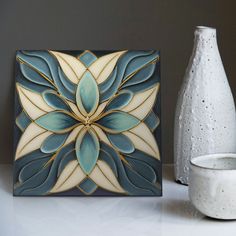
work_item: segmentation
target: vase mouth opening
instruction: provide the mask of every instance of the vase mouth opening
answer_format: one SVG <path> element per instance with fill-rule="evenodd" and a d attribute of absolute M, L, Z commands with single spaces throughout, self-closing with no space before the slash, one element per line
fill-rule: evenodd
<path fill-rule="evenodd" d="M 204 26 L 196 26 L 196 28 L 195 33 L 200 34 L 206 34 L 204 33 L 209 34 L 216 34 L 216 28 Z"/>

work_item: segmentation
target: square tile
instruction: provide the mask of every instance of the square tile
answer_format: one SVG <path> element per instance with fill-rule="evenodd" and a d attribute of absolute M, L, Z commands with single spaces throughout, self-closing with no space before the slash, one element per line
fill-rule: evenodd
<path fill-rule="evenodd" d="M 152 50 L 146 51 L 131 51 L 127 50 L 119 51 L 49 51 L 45 50 L 37 51 L 17 51 L 16 60 L 15 139 L 14 182 L 14 195 L 28 196 L 47 195 L 45 196 L 63 195 L 72 196 L 97 195 L 108 196 L 162 196 L 162 180 L 160 154 L 160 95 L 160 60 L 159 51 Z"/>

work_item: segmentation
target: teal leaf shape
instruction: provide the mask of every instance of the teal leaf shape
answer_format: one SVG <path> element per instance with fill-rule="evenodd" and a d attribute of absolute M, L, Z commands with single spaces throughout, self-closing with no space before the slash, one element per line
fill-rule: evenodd
<path fill-rule="evenodd" d="M 19 183 L 15 181 L 14 190 L 14 195 L 44 195 L 48 193 L 55 184 L 57 180 L 58 167 L 61 161 L 67 153 L 71 151 L 74 146 L 74 142 L 65 146 L 56 153 L 53 161 L 48 161 L 45 157 L 45 162 L 39 161 L 38 160 L 35 164 L 35 160 L 29 161 L 31 157 L 35 158 L 34 153 L 25 156 L 19 159 L 18 165 L 23 167 L 26 163 L 26 158 L 28 162 L 27 169 L 20 169 L 19 176 L 25 176 L 21 179 L 25 181 Z M 44 157 L 40 157 L 42 154 L 39 157 L 44 159 Z M 34 172 L 31 170 L 34 169 Z"/>
<path fill-rule="evenodd" d="M 117 168 L 118 174 L 118 181 L 122 187 L 130 195 L 138 195 L 142 196 L 151 195 L 161 195 L 161 185 L 157 183 L 153 183 L 154 178 L 153 171 L 149 172 L 151 176 L 147 176 L 147 173 L 148 174 L 145 169 L 145 177 L 141 175 L 144 173 L 139 173 L 138 170 L 140 167 L 140 165 L 137 169 L 137 164 L 132 166 L 131 163 L 121 161 L 121 159 L 118 154 L 117 151 L 110 146 L 103 142 L 100 142 L 100 146 L 101 150 L 111 155 L 114 161 Z M 145 162 L 144 162 L 144 164 L 149 164 Z"/>
<path fill-rule="evenodd" d="M 36 55 L 34 56 L 29 55 L 30 53 L 30 51 L 17 51 L 16 56 L 17 59 L 25 63 L 30 67 L 35 69 L 38 73 L 40 73 L 46 77 L 50 80 L 52 81 L 52 75 L 49 67 L 47 61 L 43 60 L 40 57 L 36 56 L 37 55 L 41 55 L 43 54 L 42 51 L 35 51 L 36 53 Z"/>
<path fill-rule="evenodd" d="M 88 174 L 92 171 L 95 166 L 96 165 L 99 154 L 99 143 L 98 139 L 96 135 L 92 129 L 88 129 L 83 132 L 82 130 L 79 134 L 76 141 L 76 155 L 81 168 L 87 174 Z"/>
<path fill-rule="evenodd" d="M 64 169 L 68 163 L 74 160 L 77 160 L 76 153 L 75 154 L 75 150 L 74 148 L 64 156 L 59 165 L 58 170 L 57 176 L 59 177 Z"/>
<path fill-rule="evenodd" d="M 146 153 L 141 151 L 142 150 L 134 149 L 136 150 L 132 153 L 123 155 L 130 160 L 131 157 L 134 160 L 138 160 L 148 165 L 154 170 L 156 174 L 157 182 L 161 183 L 161 174 L 162 172 L 161 161 L 154 158 Z"/>
<path fill-rule="evenodd" d="M 47 104 L 53 108 L 60 110 L 64 110 L 70 112 L 71 112 L 71 110 L 69 106 L 55 91 L 51 90 L 47 90 L 43 92 L 43 95 L 42 93 L 44 99 Z"/>
<path fill-rule="evenodd" d="M 85 51 L 87 52 L 81 53 L 83 54 L 79 56 L 80 61 L 87 67 L 89 67 L 95 60 L 96 62 L 97 57 L 92 53 L 89 51 Z"/>
<path fill-rule="evenodd" d="M 52 163 L 51 163 L 47 165 L 45 161 L 45 165 L 38 168 L 38 170 L 32 173 L 32 176 L 28 175 L 29 178 L 23 180 L 25 180 L 25 181 L 15 185 L 14 188 L 14 195 L 35 195 L 40 194 L 38 195 L 42 195 L 46 192 L 35 193 L 34 189 L 35 189 L 39 186 L 43 185 L 49 175 L 51 167 L 52 167 Z M 34 165 L 36 161 L 34 161 L 28 165 L 28 170 L 31 169 L 31 165 Z M 23 175 L 21 172 L 19 176 Z M 25 173 L 24 173 L 25 176 L 27 174 Z"/>
<path fill-rule="evenodd" d="M 136 126 L 140 123 L 140 120 L 137 118 L 125 112 L 119 111 L 115 111 L 105 115 L 100 119 L 96 122 L 100 125 L 108 132 L 114 133 L 118 133 L 129 130 Z"/>
<path fill-rule="evenodd" d="M 16 123 L 19 128 L 22 132 L 26 129 L 31 122 L 31 120 L 27 114 L 23 111 L 17 116 L 16 121 Z"/>
<path fill-rule="evenodd" d="M 51 157 L 51 154 L 46 154 L 41 152 L 40 149 L 35 150 L 23 156 L 19 159 L 15 160 L 14 165 L 14 172 L 13 179 L 15 184 L 18 180 L 18 177 L 20 172 L 23 167 L 33 161 L 46 157 Z"/>
<path fill-rule="evenodd" d="M 48 90 L 52 88 L 42 85 L 36 84 L 26 79 L 25 78 L 22 74 L 23 73 L 19 73 L 16 77 L 16 79 L 17 83 L 18 83 L 23 87 L 33 92 L 40 94 L 46 90 Z"/>
<path fill-rule="evenodd" d="M 99 85 L 99 88 L 101 88 L 100 93 L 100 103 L 109 99 L 114 95 L 115 95 L 117 91 L 121 86 L 121 89 L 124 82 L 130 78 L 136 73 L 144 68 L 150 63 L 152 63 L 157 59 L 159 55 L 159 51 L 128 51 L 118 59 L 116 67 L 114 69 L 108 79 Z M 148 80 L 153 78 L 153 79 L 152 83 L 148 83 L 148 86 L 152 86 L 156 83 L 158 82 L 156 78 L 156 77 L 151 76 L 146 80 L 144 84 L 138 91 L 142 91 L 146 89 L 145 84 Z M 136 92 L 137 88 L 130 90 Z"/>
<path fill-rule="evenodd" d="M 116 177 L 118 177 L 118 173 L 116 164 L 113 159 L 110 153 L 105 152 L 104 150 L 100 150 L 99 157 L 99 159 L 107 163 L 110 167 L 114 173 Z"/>
<path fill-rule="evenodd" d="M 149 181 L 153 183 L 157 182 L 156 181 L 156 175 L 154 170 L 151 166 L 146 163 L 141 161 L 134 158 L 128 157 L 126 157 L 126 159 L 132 168 L 133 169 L 142 176 Z"/>
<path fill-rule="evenodd" d="M 120 109 L 128 105 L 132 99 L 133 97 L 133 93 L 130 91 L 123 90 L 108 103 L 104 110 L 104 112 L 107 111 L 111 110 L 115 110 Z"/>
<path fill-rule="evenodd" d="M 49 81 L 51 80 L 49 78 L 48 80 L 43 77 L 39 72 L 37 72 L 30 67 L 30 66 L 23 63 L 20 63 L 20 68 L 22 73 L 26 79 L 36 84 L 48 86 L 47 87 L 55 88 L 54 87 Z"/>
<path fill-rule="evenodd" d="M 40 148 L 43 153 L 52 153 L 58 150 L 64 143 L 68 136 L 68 133 L 64 133 L 66 134 L 52 134 L 45 139 Z"/>
<path fill-rule="evenodd" d="M 101 94 L 105 94 L 105 92 L 107 92 L 110 88 L 116 79 L 117 75 L 117 65 L 112 72 L 108 77 L 107 80 L 106 80 L 100 84 L 99 85 L 99 90 Z"/>
<path fill-rule="evenodd" d="M 81 189 L 85 194 L 89 195 L 93 193 L 97 188 L 97 186 L 95 182 L 88 178 L 84 180 L 79 184 L 80 191 Z"/>
<path fill-rule="evenodd" d="M 140 71 L 147 68 L 146 67 L 147 65 L 152 64 L 157 60 L 159 56 L 159 52 L 157 51 L 149 51 L 149 54 L 143 55 L 145 56 L 140 56 L 136 57 L 129 62 L 126 68 L 124 76 L 123 75 L 123 80 L 127 80 L 128 77 L 131 77 L 132 79 L 132 75 L 135 74 Z M 146 52 L 148 52 L 147 50 Z"/>
<path fill-rule="evenodd" d="M 42 116 L 35 120 L 35 123 L 47 130 L 54 132 L 64 133 L 74 128 L 74 127 L 80 122 L 68 114 L 63 112 L 57 111 L 52 111 L 54 112 L 50 112 Z"/>
<path fill-rule="evenodd" d="M 77 89 L 76 94 L 76 98 L 77 106 L 81 108 L 81 112 L 85 114 L 92 114 L 96 109 L 98 105 L 99 101 L 99 93 L 97 84 L 90 72 L 85 72 L 85 73 L 79 83 Z"/>
<path fill-rule="evenodd" d="M 159 125 L 160 121 L 159 119 L 153 111 L 152 110 L 144 120 L 145 124 L 149 127 L 150 130 L 154 131 L 157 127 Z"/>
<path fill-rule="evenodd" d="M 49 160 L 51 158 L 47 157 L 45 157 L 43 158 L 37 159 L 25 165 L 21 170 L 19 174 L 19 182 L 21 182 L 21 183 L 26 181 L 30 178 L 35 174 L 40 171 Z"/>
<path fill-rule="evenodd" d="M 107 136 L 112 145 L 120 151 L 120 152 L 125 153 L 131 153 L 133 152 L 135 148 L 132 142 L 128 137 L 123 134 L 107 134 Z"/>
<path fill-rule="evenodd" d="M 58 65 L 58 75 L 64 87 L 70 92 L 74 94 L 75 94 L 77 85 L 70 81 L 66 76 L 60 67 Z"/>
<path fill-rule="evenodd" d="M 60 94 L 66 98 L 67 99 L 73 102 L 75 101 L 75 94 L 68 89 L 65 85 L 64 86 L 66 79 L 69 84 L 70 82 L 68 79 L 64 77 L 60 77 L 58 68 L 60 67 L 58 62 L 54 56 L 52 55 L 47 51 L 34 51 L 29 50 L 25 51 L 18 51 L 17 53 L 17 57 L 24 60 L 25 62 L 31 66 L 31 68 L 35 70 L 35 71 L 45 75 L 46 77 L 54 83 L 56 90 L 58 90 Z"/>
<path fill-rule="evenodd" d="M 139 84 L 140 83 L 144 82 L 150 78 L 153 74 L 155 70 L 156 65 L 152 63 L 153 64 L 150 64 L 144 67 L 143 69 L 139 70 L 129 79 L 122 85 L 122 88 L 125 88 L 131 85 Z"/>

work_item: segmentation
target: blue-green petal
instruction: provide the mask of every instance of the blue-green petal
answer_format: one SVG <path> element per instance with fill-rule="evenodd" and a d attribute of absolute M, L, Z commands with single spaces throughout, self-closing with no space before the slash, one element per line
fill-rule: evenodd
<path fill-rule="evenodd" d="M 104 150 L 100 150 L 99 157 L 99 159 L 107 163 L 110 167 L 115 175 L 116 176 L 118 176 L 118 173 L 116 164 L 113 159 L 110 153 L 105 152 Z"/>
<path fill-rule="evenodd" d="M 133 85 L 141 83 L 148 80 L 153 74 L 155 70 L 156 65 L 154 64 L 150 64 L 148 65 L 142 69 L 140 70 L 136 73 L 130 78 L 122 85 L 122 88 L 125 88 L 131 85 Z"/>
<path fill-rule="evenodd" d="M 108 132 L 117 133 L 129 130 L 136 126 L 140 123 L 140 120 L 137 118 L 127 113 L 120 111 L 116 111 L 109 113 L 97 121 L 98 124 L 105 128 Z"/>
<path fill-rule="evenodd" d="M 19 184 L 15 183 L 17 184 L 14 186 L 14 194 L 17 195 L 44 195 L 48 193 L 55 184 L 57 180 L 58 167 L 63 157 L 74 148 L 74 143 L 71 143 L 61 149 L 60 150 L 56 155 L 53 161 L 45 165 L 36 173 L 25 181 Z"/>
<path fill-rule="evenodd" d="M 120 152 L 125 153 L 131 153 L 133 152 L 135 148 L 132 142 L 128 137 L 123 134 L 111 134 L 107 133 L 107 136 L 112 145 L 120 151 Z"/>
<path fill-rule="evenodd" d="M 63 85 L 67 90 L 73 94 L 75 94 L 77 85 L 70 81 L 66 76 L 60 67 L 58 65 L 58 75 Z"/>
<path fill-rule="evenodd" d="M 42 85 L 36 84 L 30 81 L 25 79 L 23 75 L 20 72 L 16 77 L 16 82 L 20 84 L 23 87 L 33 92 L 40 94 L 46 90 L 48 90 L 52 88 Z"/>
<path fill-rule="evenodd" d="M 69 115 L 63 112 L 55 111 L 51 112 L 50 112 L 42 116 L 35 120 L 35 123 L 47 130 L 54 132 L 64 133 L 72 129 L 80 121 L 78 121 Z"/>
<path fill-rule="evenodd" d="M 131 60 L 129 64 L 127 65 L 123 79 L 124 80 L 125 80 L 134 73 L 138 71 L 138 70 L 142 70 L 150 63 L 152 63 L 157 60 L 159 56 L 159 52 L 157 51 L 152 51 L 147 54 L 143 56 L 139 56 Z"/>
<path fill-rule="evenodd" d="M 130 91 L 122 90 L 124 91 L 122 91 L 116 96 L 111 100 L 105 108 L 104 111 L 115 110 L 120 109 L 124 107 L 129 104 L 133 97 L 133 93 Z"/>
<path fill-rule="evenodd" d="M 65 155 L 62 159 L 59 165 L 58 170 L 57 176 L 59 177 L 62 172 L 69 162 L 74 161 L 72 160 L 77 160 L 76 156 L 75 149 L 73 149 Z"/>
<path fill-rule="evenodd" d="M 102 91 L 100 95 L 100 103 L 107 100 L 113 96 L 121 85 L 121 82 L 125 80 L 129 76 L 137 70 L 140 70 L 149 63 L 151 63 L 153 59 L 158 57 L 158 52 L 154 51 L 129 51 L 125 53 L 118 59 L 117 64 L 115 68 L 112 73 L 114 76 L 114 71 L 117 70 L 116 73 L 115 80 L 113 76 L 111 76 L 98 87 L 102 87 L 107 89 L 103 91 Z M 140 91 L 146 89 L 143 85 L 141 89 L 140 87 Z M 154 79 L 155 83 L 157 83 L 156 78 L 155 76 Z M 130 91 L 134 91 L 136 90 L 132 90 Z"/>
<path fill-rule="evenodd" d="M 152 77 L 148 80 L 139 84 L 135 84 L 130 86 L 124 89 L 128 89 L 134 93 L 139 93 L 147 90 L 152 88 L 157 85 L 158 81 L 159 81 L 158 76 L 154 76 Z"/>
<path fill-rule="evenodd" d="M 47 77 L 53 81 L 57 88 L 60 94 L 70 101 L 75 102 L 75 94 L 74 94 L 69 90 L 65 87 L 58 72 L 59 64 L 55 57 L 52 55 L 47 51 L 25 51 L 20 53 L 22 54 L 20 55 L 24 55 L 24 59 L 27 55 L 27 62 L 29 63 L 39 71 L 43 73 L 46 73 Z"/>
<path fill-rule="evenodd" d="M 37 159 L 25 165 L 21 170 L 19 174 L 19 180 L 20 182 L 24 182 L 28 179 L 30 178 L 42 169 L 47 162 L 49 161 L 50 157 L 46 157 L 38 159 Z"/>
<path fill-rule="evenodd" d="M 106 91 L 108 91 L 116 79 L 117 75 L 117 65 L 109 76 L 108 76 L 107 80 L 106 80 L 100 84 L 99 85 L 99 90 L 101 94 L 105 94 Z"/>
<path fill-rule="evenodd" d="M 14 174 L 13 176 L 14 182 L 15 184 L 18 180 L 18 177 L 20 172 L 23 167 L 31 162 L 45 157 L 49 157 L 51 156 L 50 154 L 46 154 L 41 152 L 40 149 L 35 150 L 27 154 L 16 160 L 15 159 L 14 166 Z"/>
<path fill-rule="evenodd" d="M 82 111 L 81 109 L 82 113 L 84 109 L 88 114 L 95 111 L 98 105 L 99 101 L 99 93 L 97 84 L 90 72 L 85 72 L 85 73 L 79 83 L 77 89 L 76 94 L 76 98 L 77 106 L 83 109 Z"/>
<path fill-rule="evenodd" d="M 141 151 L 137 149 L 135 149 L 134 153 L 126 154 L 125 157 L 129 157 L 134 159 L 137 160 L 141 161 L 147 164 L 152 167 L 156 174 L 157 178 L 157 182 L 161 182 L 162 174 L 162 172 L 161 161 L 154 158 L 146 153 Z"/>
<path fill-rule="evenodd" d="M 19 127 L 21 131 L 24 131 L 28 126 L 31 122 L 31 120 L 27 114 L 23 111 L 17 116 L 16 121 L 16 123 L 18 127 Z"/>
<path fill-rule="evenodd" d="M 48 91 L 44 91 L 43 94 L 42 93 L 44 99 L 47 104 L 53 108 L 60 110 L 65 110 L 71 112 L 71 110 L 69 106 L 55 91 L 51 90 L 46 90 Z"/>
<path fill-rule="evenodd" d="M 161 193 L 161 189 L 154 183 L 150 181 L 133 169 L 132 168 L 131 166 L 124 163 L 124 166 L 127 176 L 132 183 L 136 186 L 140 188 L 146 189 L 147 190 L 151 192 L 150 196 L 151 195 L 160 195 Z"/>
<path fill-rule="evenodd" d="M 99 142 L 97 137 L 95 133 L 90 129 L 88 130 L 86 130 L 85 133 L 82 134 L 80 133 L 77 138 L 76 143 L 76 153 L 78 161 L 80 165 L 80 166 L 85 173 L 88 174 L 92 171 L 95 166 L 96 165 L 99 153 Z"/>
<path fill-rule="evenodd" d="M 160 121 L 159 119 L 153 111 L 151 112 L 150 112 L 148 116 L 144 119 L 145 124 L 149 127 L 150 130 L 154 131 L 157 127 L 159 125 Z"/>
<path fill-rule="evenodd" d="M 26 55 L 31 53 L 29 52 L 31 51 L 17 51 L 16 56 L 16 58 L 21 60 L 22 61 L 26 63 L 32 68 L 34 68 L 39 72 L 46 76 L 49 80 L 53 80 L 51 72 L 47 62 L 36 56 Z M 37 53 L 41 54 L 40 51 L 37 51 Z"/>
<path fill-rule="evenodd" d="M 47 153 L 52 153 L 58 150 L 64 143 L 68 136 L 68 133 L 64 133 L 66 134 L 52 134 L 45 139 L 40 148 L 42 152 Z"/>
<path fill-rule="evenodd" d="M 89 194 L 88 195 L 93 193 L 97 188 L 97 187 L 96 183 L 93 183 L 95 182 L 88 178 L 84 180 L 80 183 L 79 187 L 85 194 Z"/>
<path fill-rule="evenodd" d="M 89 67 L 93 62 L 97 60 L 97 58 L 94 54 L 89 51 L 85 51 L 87 52 L 81 53 L 83 54 L 79 56 L 80 62 L 81 60 L 83 64 L 87 67 Z"/>
<path fill-rule="evenodd" d="M 29 191 L 31 193 L 25 193 L 26 190 L 26 192 L 29 190 L 36 188 L 41 185 L 47 180 L 52 165 L 51 163 L 42 168 L 25 181 L 20 184 L 18 182 L 14 187 L 14 195 L 18 196 L 19 195 L 37 195 L 39 194 Z M 40 194 L 41 196 L 41 193 Z"/>
<path fill-rule="evenodd" d="M 156 176 L 156 174 L 154 170 L 151 166 L 144 162 L 130 157 L 126 157 L 126 159 L 132 168 L 133 169 L 142 176 L 149 181 L 153 183 L 155 183 L 157 179 Z"/>
<path fill-rule="evenodd" d="M 27 65 L 23 63 L 20 63 L 20 69 L 25 78 L 34 83 L 47 86 L 53 88 L 55 87 L 49 82 L 50 80 L 49 81 L 43 77 L 42 76 L 41 74 L 37 72 Z"/>
<path fill-rule="evenodd" d="M 108 145 L 103 142 L 100 143 L 101 147 L 101 150 L 103 150 L 111 155 L 117 167 L 118 175 L 118 180 L 123 189 L 125 189 L 128 194 L 131 195 L 160 195 L 161 193 L 161 189 L 160 189 L 152 183 L 148 182 L 148 185 L 146 182 L 144 186 L 140 186 L 138 183 L 139 186 L 136 185 L 135 181 L 133 182 L 130 178 L 129 179 L 130 175 L 124 165 L 116 151 Z M 155 188 L 157 189 L 153 191 L 153 188 Z"/>

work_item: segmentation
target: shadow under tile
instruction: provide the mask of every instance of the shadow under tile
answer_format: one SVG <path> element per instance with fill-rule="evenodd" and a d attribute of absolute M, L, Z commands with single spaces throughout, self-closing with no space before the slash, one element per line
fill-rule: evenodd
<path fill-rule="evenodd" d="M 13 186 L 12 182 L 13 184 L 12 175 L 12 166 L 10 165 L 1 165 L 0 172 L 1 170 L 0 186 L 4 192 L 6 192 L 12 195 L 13 193 Z"/>
<path fill-rule="evenodd" d="M 196 210 L 189 200 L 175 199 L 168 199 L 162 203 L 162 210 L 164 214 L 168 216 L 168 218 L 173 219 L 188 219 L 188 220 L 192 218 L 192 219 L 196 219 L 197 218 L 202 219 L 203 217 L 203 216 L 200 212 Z"/>

